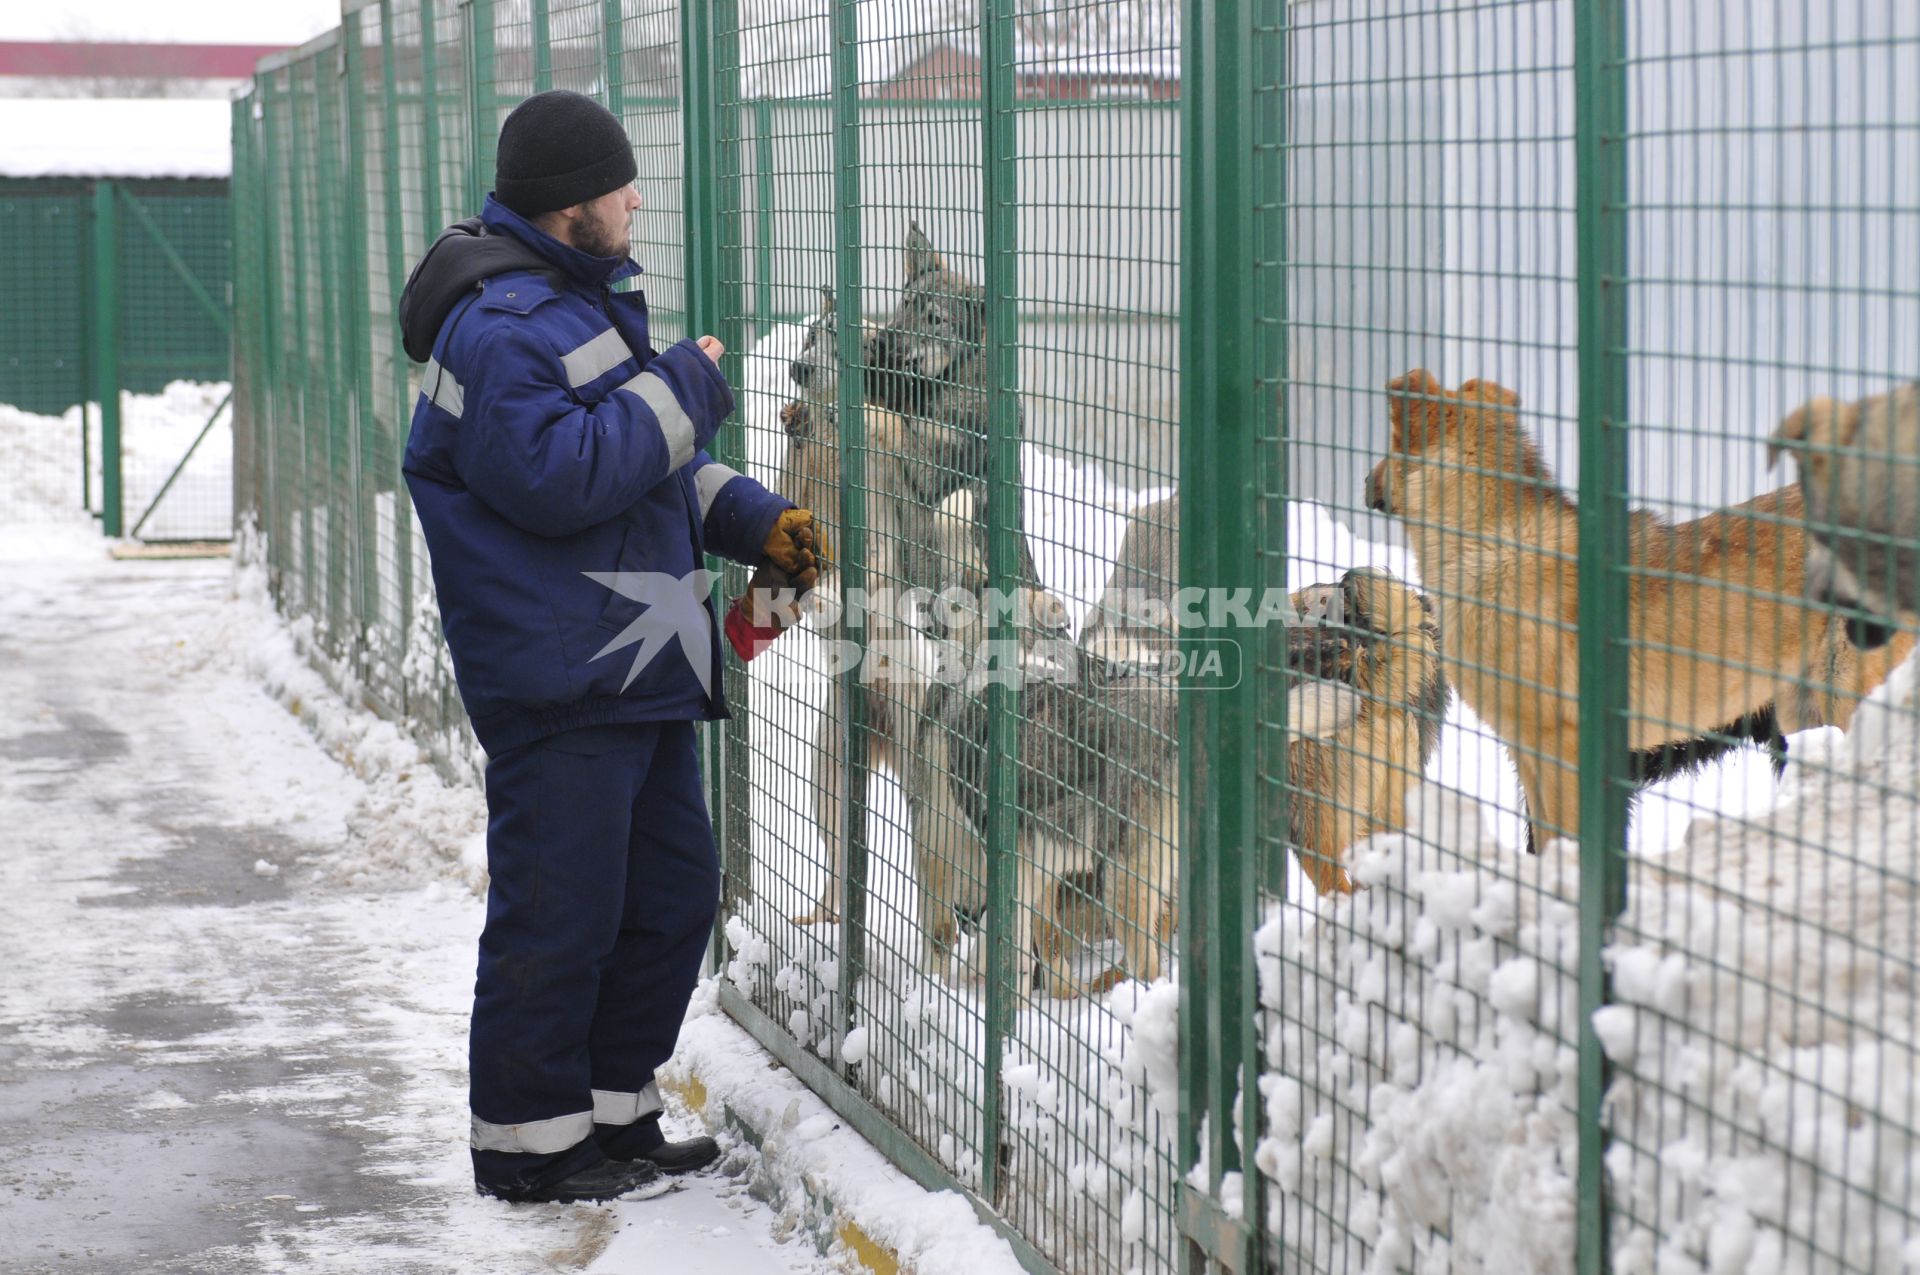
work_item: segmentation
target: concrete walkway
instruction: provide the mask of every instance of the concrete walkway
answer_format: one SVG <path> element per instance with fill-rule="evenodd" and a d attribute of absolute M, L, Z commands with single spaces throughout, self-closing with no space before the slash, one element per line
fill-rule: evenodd
<path fill-rule="evenodd" d="M 111 562 L 92 528 L 82 525 L 0 534 L 0 941 L 0 1272 L 511 1272 L 580 1269 L 621 1252 L 644 1252 L 642 1264 L 594 1270 L 774 1272 L 824 1269 L 808 1249 L 775 1242 L 772 1215 L 721 1174 L 659 1199 L 610 1207 L 504 1206 L 472 1195 L 465 1145 L 465 1022 L 482 904 L 454 880 L 353 874 L 352 841 L 368 816 L 365 789 L 239 667 L 247 629 L 226 562 Z"/>

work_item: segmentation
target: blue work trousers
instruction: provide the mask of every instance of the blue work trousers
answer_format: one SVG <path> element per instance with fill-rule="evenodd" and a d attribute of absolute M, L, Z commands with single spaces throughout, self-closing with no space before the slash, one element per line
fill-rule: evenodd
<path fill-rule="evenodd" d="M 486 771 L 490 891 L 480 948 L 470 1040 L 470 1097 L 474 1172 L 479 1184 L 510 1189 L 541 1188 L 597 1161 L 604 1154 L 626 1159 L 660 1140 L 655 1072 L 671 1056 L 707 947 L 718 901 L 719 869 L 690 720 L 586 727 L 530 743 L 490 759 Z"/>

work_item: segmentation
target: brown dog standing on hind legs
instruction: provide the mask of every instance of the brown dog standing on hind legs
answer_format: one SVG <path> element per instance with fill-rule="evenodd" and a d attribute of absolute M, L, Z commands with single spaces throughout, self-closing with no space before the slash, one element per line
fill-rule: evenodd
<path fill-rule="evenodd" d="M 1368 475 L 1367 504 L 1400 519 L 1440 615 L 1442 667 L 1469 707 L 1495 730 L 1512 754 L 1528 804 L 1530 850 L 1556 835 L 1577 835 L 1579 810 L 1577 512 L 1517 419 L 1518 395 L 1490 381 L 1471 380 L 1451 392 L 1422 369 L 1390 383 L 1391 453 Z M 1912 647 L 1911 637 L 1864 656 L 1847 643 L 1841 619 L 1802 598 L 1807 539 L 1802 489 L 1796 484 L 1678 525 L 1641 511 L 1630 515 L 1630 772 L 1643 783 L 1698 764 L 1752 737 L 1784 754 L 1784 732 L 1847 721 L 1853 707 Z"/>

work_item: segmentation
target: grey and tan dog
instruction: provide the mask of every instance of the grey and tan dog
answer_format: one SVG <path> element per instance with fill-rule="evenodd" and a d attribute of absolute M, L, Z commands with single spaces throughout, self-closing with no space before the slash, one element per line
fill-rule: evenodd
<path fill-rule="evenodd" d="M 1439 631 L 1433 607 L 1425 595 L 1386 572 L 1363 568 L 1346 571 L 1338 582 L 1309 586 L 1290 595 L 1294 619 L 1285 651 L 1292 682 L 1287 696 L 1289 839 L 1305 873 L 1322 894 L 1352 889 L 1341 863 L 1348 847 L 1369 834 L 1404 827 L 1406 796 L 1433 755 L 1450 693 L 1439 663 Z M 1138 509 L 1123 544 L 1109 585 L 1083 631 L 1080 644 L 1094 659 L 1135 668 L 1172 644 L 1177 634 L 1140 613 L 1140 598 L 1171 600 L 1178 578 L 1179 514 L 1177 497 Z"/>
<path fill-rule="evenodd" d="M 1075 646 L 1062 658 L 1043 622 L 1021 637 L 1026 680 L 1018 697 L 1022 720 L 1014 948 L 1048 994 L 1061 997 L 1105 989 L 1124 976 L 1150 980 L 1161 974 L 1177 917 L 1180 778 L 1177 720 L 1179 685 L 1164 659 L 1177 636 L 1151 600 L 1170 601 L 1178 576 L 1178 503 L 1167 499 L 1136 511 L 1108 585 Z M 1290 835 L 1301 865 L 1322 893 L 1351 889 L 1340 862 L 1351 845 L 1367 835 L 1404 826 L 1406 796 L 1433 755 L 1449 692 L 1440 674 L 1434 616 L 1424 596 L 1386 573 L 1362 569 L 1291 595 L 1297 621 L 1288 631 Z M 984 906 L 988 752 L 983 698 L 935 687 L 910 764 L 919 772 L 913 784 L 929 828 L 943 831 L 951 862 L 921 867 L 923 884 L 944 868 L 952 882 L 922 896 L 930 966 L 936 966 L 957 938 L 960 919 Z M 1070 947 L 1105 936 L 1120 941 L 1121 963 L 1082 986 L 1069 969 Z"/>
<path fill-rule="evenodd" d="M 910 221 L 905 243 L 903 287 L 898 305 L 872 339 L 865 383 L 868 400 L 897 416 L 901 425 L 894 473 L 903 503 L 899 583 L 907 588 L 936 590 L 960 568 L 939 560 L 938 535 L 934 523 L 951 495 L 962 488 L 972 489 L 976 535 L 983 535 L 990 453 L 990 400 L 985 343 L 986 304 L 983 287 L 953 269 L 917 224 Z M 1033 585 L 1038 579 L 1023 534 L 1019 539 L 1019 559 L 1007 587 Z M 1017 501 L 1011 515 L 1016 531 L 1024 528 L 1024 512 Z M 1017 475 L 1013 490 L 1025 490 Z"/>
<path fill-rule="evenodd" d="M 1808 598 L 1856 612 L 1845 621 L 1849 641 L 1863 650 L 1879 649 L 1891 640 L 1902 615 L 1920 608 L 1920 386 L 1909 384 L 1849 404 L 1818 396 L 1788 415 L 1770 439 L 1770 459 L 1791 451 L 1798 461 L 1809 535 L 1804 588 Z"/>

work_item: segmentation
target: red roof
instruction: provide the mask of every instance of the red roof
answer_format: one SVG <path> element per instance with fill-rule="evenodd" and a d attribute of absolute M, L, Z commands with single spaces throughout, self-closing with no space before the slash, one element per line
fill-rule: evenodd
<path fill-rule="evenodd" d="M 0 76 L 87 77 L 249 78 L 258 60 L 279 50 L 283 46 L 223 44 L 75 42 L 0 42 Z"/>

